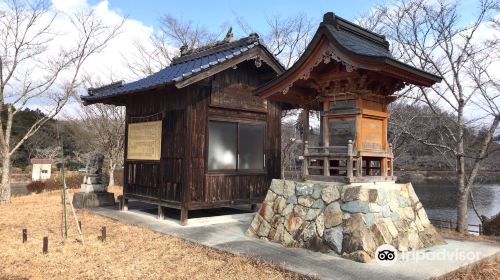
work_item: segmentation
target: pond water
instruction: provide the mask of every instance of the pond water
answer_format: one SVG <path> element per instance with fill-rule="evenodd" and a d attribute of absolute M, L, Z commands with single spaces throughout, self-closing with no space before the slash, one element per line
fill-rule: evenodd
<path fill-rule="evenodd" d="M 456 187 L 447 181 L 426 181 L 412 183 L 416 192 L 426 211 L 430 219 L 449 220 L 456 221 L 457 212 L 456 205 L 457 192 Z M 472 190 L 476 201 L 476 205 L 480 214 L 490 217 L 500 212 L 500 183 L 495 184 L 488 184 L 476 185 Z M 480 224 L 479 220 L 473 209 L 469 200 L 468 204 L 469 220 L 469 224 Z"/>

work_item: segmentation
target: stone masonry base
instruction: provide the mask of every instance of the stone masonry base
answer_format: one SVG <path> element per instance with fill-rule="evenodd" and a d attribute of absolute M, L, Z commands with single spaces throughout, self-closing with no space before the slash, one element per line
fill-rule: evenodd
<path fill-rule="evenodd" d="M 299 182 L 275 179 L 271 183 L 270 189 L 260 209 L 247 232 L 249 235 L 272 241 L 281 243 L 286 246 L 302 247 L 323 252 L 333 251 L 355 261 L 367 262 L 373 258 L 377 247 L 384 244 L 390 244 L 400 251 L 415 250 L 445 243 L 441 236 L 437 233 L 431 224 L 411 184 L 398 184 L 390 182 L 360 183 Z"/>

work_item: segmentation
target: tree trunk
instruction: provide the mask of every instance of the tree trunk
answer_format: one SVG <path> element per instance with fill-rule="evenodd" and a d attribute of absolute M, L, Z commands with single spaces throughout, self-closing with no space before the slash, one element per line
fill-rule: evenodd
<path fill-rule="evenodd" d="M 463 156 L 457 155 L 457 181 L 458 179 L 457 185 L 458 189 L 457 194 L 458 194 L 457 201 L 457 231 L 463 233 L 468 233 L 468 191 L 465 184 L 465 160 Z"/>
<path fill-rule="evenodd" d="M 467 192 L 463 190 L 459 190 L 458 194 L 457 203 L 458 201 L 457 214 L 457 231 L 461 232 L 462 233 L 467 233 L 468 231 L 468 207 L 467 203 L 468 197 Z"/>
<path fill-rule="evenodd" d="M 114 174 L 114 169 L 112 169 L 110 168 L 108 172 L 109 177 L 108 186 L 109 187 L 111 187 L 115 185 Z"/>
<path fill-rule="evenodd" d="M 9 153 L 4 153 L 3 157 L 2 166 L 2 175 L 0 189 L 0 205 L 7 204 L 9 204 L 11 200 L 11 166 L 10 157 Z"/>

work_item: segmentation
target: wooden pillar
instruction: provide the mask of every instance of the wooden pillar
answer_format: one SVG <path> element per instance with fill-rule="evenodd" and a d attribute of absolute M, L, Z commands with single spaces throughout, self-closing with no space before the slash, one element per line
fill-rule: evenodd
<path fill-rule="evenodd" d="M 303 158 L 304 156 L 303 163 L 303 178 L 307 180 L 308 175 L 309 177 L 308 166 L 308 150 L 309 130 L 309 109 L 304 109 L 303 114 Z"/>
<path fill-rule="evenodd" d="M 353 177 L 353 142 L 354 141 L 350 140 L 348 142 L 348 150 L 347 169 L 347 176 L 349 180 Z"/>
<path fill-rule="evenodd" d="M 362 172 L 363 172 L 362 168 L 363 162 L 363 157 L 361 156 L 359 156 L 357 162 L 356 161 L 357 165 L 357 177 L 361 177 L 363 176 Z"/>
<path fill-rule="evenodd" d="M 182 207 L 180 213 L 180 224 L 183 226 L 187 225 L 188 221 L 188 212 L 187 208 Z"/>
<path fill-rule="evenodd" d="M 323 167 L 323 175 L 326 176 L 330 176 L 329 165 L 329 149 L 327 148 L 326 147 L 324 153 L 325 155 L 323 159 L 324 162 Z"/>
<path fill-rule="evenodd" d="M 159 220 L 163 220 L 165 218 L 164 215 L 164 207 L 163 207 L 160 205 L 158 205 L 158 218 Z"/>
<path fill-rule="evenodd" d="M 128 200 L 123 194 L 122 198 L 123 202 L 122 203 L 123 206 L 122 211 L 128 211 Z"/>
<path fill-rule="evenodd" d="M 382 158 L 380 163 L 381 173 L 380 171 L 382 177 L 383 176 L 388 176 L 388 167 L 387 169 L 388 163 L 388 159 L 386 158 Z"/>
<path fill-rule="evenodd" d="M 324 138 L 324 129 L 323 116 L 320 116 L 320 120 L 319 137 L 319 146 L 324 146 L 325 143 Z"/>
<path fill-rule="evenodd" d="M 370 170 L 371 164 L 371 160 L 366 160 L 366 174 L 367 176 L 371 176 L 371 168 Z"/>
<path fill-rule="evenodd" d="M 302 163 L 303 171 L 303 178 L 306 179 L 309 175 L 308 168 L 309 163 L 308 150 L 308 141 L 305 141 L 304 144 L 303 165 Z"/>
<path fill-rule="evenodd" d="M 257 204 L 251 204 L 251 211 L 256 211 L 257 209 Z"/>

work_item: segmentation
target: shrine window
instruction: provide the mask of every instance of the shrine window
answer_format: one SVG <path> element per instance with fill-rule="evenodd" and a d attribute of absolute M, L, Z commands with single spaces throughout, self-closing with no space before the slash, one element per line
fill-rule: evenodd
<path fill-rule="evenodd" d="M 209 133 L 208 166 L 208 170 L 263 170 L 265 158 L 264 153 L 264 145 L 265 125 L 262 123 L 245 123 L 217 121 L 209 121 Z"/>

